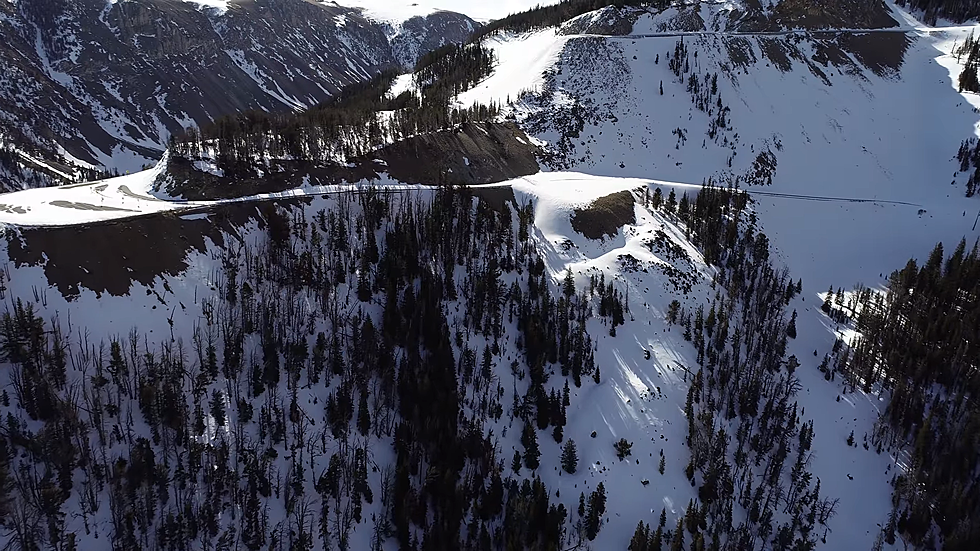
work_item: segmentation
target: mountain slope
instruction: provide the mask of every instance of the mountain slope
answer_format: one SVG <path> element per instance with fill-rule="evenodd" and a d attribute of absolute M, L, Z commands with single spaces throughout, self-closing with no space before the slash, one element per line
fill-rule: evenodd
<path fill-rule="evenodd" d="M 0 58 L 9 69 L 0 77 L 0 140 L 63 162 L 73 159 L 108 170 L 133 171 L 160 157 L 169 135 L 227 114 L 254 108 L 274 112 L 309 107 L 323 101 L 348 84 L 367 80 L 384 68 L 413 63 L 419 55 L 442 44 L 460 42 L 472 32 L 475 23 L 464 15 L 446 12 L 415 21 L 401 33 L 389 38 L 385 26 L 368 20 L 350 8 L 297 0 L 232 2 L 221 9 L 182 2 L 143 0 L 108 3 L 92 1 L 66 3 L 55 0 L 21 0 L 0 6 L 0 28 L 7 39 L 0 48 Z"/>
<path fill-rule="evenodd" d="M 968 213 L 954 152 L 962 140 L 977 134 L 976 97 L 955 91 L 960 62 L 950 53 L 972 28 L 926 28 L 902 13 L 868 30 L 785 30 L 842 20 L 812 15 L 763 33 L 709 22 L 731 21 L 731 6 L 698 5 L 698 10 L 597 12 L 560 28 L 519 34 L 502 31 L 483 42 L 497 54 L 493 74 L 454 99 L 458 106 L 515 100 L 504 116 L 521 124 L 544 148 L 549 171 L 496 185 L 454 191 L 405 186 L 375 174 L 352 188 L 321 189 L 318 196 L 213 205 L 188 213 L 79 224 L 120 214 L 90 209 L 103 192 L 120 208 L 137 186 L 151 202 L 152 174 L 65 190 L 85 197 L 67 228 L 9 228 L 4 290 L 34 305 L 45 320 L 70 318 L 71 379 L 114 406 L 99 466 L 121 458 L 107 484 L 90 491 L 92 466 L 59 463 L 30 443 L 79 428 L 52 424 L 27 392 L 5 405 L 36 464 L 51 465 L 46 488 L 73 476 L 102 508 L 96 512 L 73 486 L 57 507 L 77 513 L 55 527 L 127 536 L 125 492 L 176 516 L 166 529 L 188 529 L 187 509 L 208 525 L 193 540 L 255 545 L 260 533 L 282 534 L 281 545 L 328 547 L 326 533 L 340 546 L 381 548 L 385 537 L 403 547 L 480 548 L 590 545 L 597 549 L 626 549 L 638 521 L 642 541 L 659 533 L 664 546 L 754 548 L 871 548 L 888 519 L 892 479 L 908 461 L 902 446 L 875 450 L 876 421 L 889 393 L 865 392 L 836 380 L 820 359 L 835 357 L 854 328 L 820 307 L 826 286 L 884 285 L 883 275 L 943 240 L 975 235 Z M 162 476 L 145 477 L 146 457 L 178 479 L 167 437 L 193 431 L 189 489 L 175 496 L 156 491 Z M 10 359 L 11 382 L 28 381 L 43 396 L 71 396 L 58 372 Z M 160 393 L 187 414 L 153 429 L 155 409 L 143 404 Z M 49 342 L 16 329 L 24 315 L 3 325 L 15 359 L 18 343 Z M 3 220 L 36 215 L 30 193 L 11 199 Z M 159 538 L 167 531 L 139 521 L 152 506 L 141 505 L 132 537 Z M 123 347 L 120 359 L 85 341 L 115 334 Z M 142 350 L 160 350 L 166 376 L 151 375 Z M 578 444 L 578 469 L 563 469 L 562 452 L 569 439 Z M 141 203 L 125 217 L 188 205 Z M 103 418 L 82 411 L 78 425 L 94 433 Z M 186 364 L 172 361 L 181 342 L 195 344 Z M 108 353 L 109 376 L 87 377 Z M 701 184 L 747 188 L 749 196 Z M 343 352 L 324 354 L 334 334 Z M 615 37 L 625 20 L 634 33 Z M 39 355 L 55 367 L 57 353 Z"/>

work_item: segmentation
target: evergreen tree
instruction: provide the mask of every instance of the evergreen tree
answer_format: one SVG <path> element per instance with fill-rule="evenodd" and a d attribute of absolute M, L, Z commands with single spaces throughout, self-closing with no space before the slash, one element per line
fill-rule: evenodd
<path fill-rule="evenodd" d="M 524 463 L 527 468 L 533 471 L 537 469 L 539 465 L 540 452 L 538 446 L 536 432 L 533 426 L 529 423 L 525 423 L 521 440 L 525 449 L 524 456 Z"/>
<path fill-rule="evenodd" d="M 649 526 L 645 524 L 640 520 L 628 547 L 628 551 L 647 551 L 648 541 L 650 535 L 649 530 L 650 532 Z"/>
<path fill-rule="evenodd" d="M 578 463 L 577 448 L 573 439 L 569 439 L 563 447 L 561 457 L 561 465 L 563 470 L 570 474 L 574 474 L 577 470 L 577 461 Z"/>
<path fill-rule="evenodd" d="M 586 534 L 589 541 L 594 540 L 600 529 L 602 524 L 602 518 L 605 512 L 606 498 L 604 484 L 600 482 L 595 491 L 590 494 L 588 502 L 588 511 L 586 517 Z"/>
<path fill-rule="evenodd" d="M 617 456 L 621 461 L 630 456 L 631 452 L 632 442 L 627 441 L 625 438 L 621 438 L 614 444 L 614 448 Z"/>

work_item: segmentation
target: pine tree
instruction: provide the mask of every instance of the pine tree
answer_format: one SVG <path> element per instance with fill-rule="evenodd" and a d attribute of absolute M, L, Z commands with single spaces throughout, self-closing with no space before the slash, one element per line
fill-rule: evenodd
<path fill-rule="evenodd" d="M 566 269 L 565 277 L 564 277 L 562 289 L 563 293 L 566 298 L 571 298 L 575 293 L 575 286 L 574 279 L 572 273 L 570 269 Z"/>
<path fill-rule="evenodd" d="M 604 484 L 600 482 L 595 491 L 590 494 L 588 505 L 588 512 L 586 518 L 586 534 L 589 541 L 594 540 L 601 528 L 602 522 L 602 518 L 605 512 L 606 498 Z"/>
<path fill-rule="evenodd" d="M 797 336 L 796 322 L 797 316 L 797 312 L 794 308 L 790 321 L 787 326 L 786 333 L 789 338 L 795 339 Z"/>
<path fill-rule="evenodd" d="M 14 479 L 11 470 L 11 456 L 6 437 L 0 435 L 0 525 L 5 525 L 11 512 L 12 494 L 14 487 Z"/>
<path fill-rule="evenodd" d="M 553 426 L 552 434 L 553 438 L 556 443 L 561 443 L 563 439 L 563 426 L 557 424 Z"/>
<path fill-rule="evenodd" d="M 677 525 L 673 533 L 670 545 L 670 551 L 683 551 L 684 537 L 684 516 L 679 516 Z"/>
<path fill-rule="evenodd" d="M 617 456 L 621 461 L 630 456 L 631 452 L 632 442 L 627 441 L 625 438 L 622 438 L 614 444 L 614 448 L 616 452 Z"/>
<path fill-rule="evenodd" d="M 680 312 L 680 305 L 679 301 L 675 299 L 676 300 L 672 300 L 668 307 L 667 316 L 666 315 L 667 320 L 670 324 L 674 324 L 678 321 L 678 317 Z"/>
<path fill-rule="evenodd" d="M 515 474 L 519 474 L 521 470 L 522 466 L 522 462 L 521 455 L 519 450 L 515 450 L 511 465 L 512 470 Z"/>
<path fill-rule="evenodd" d="M 537 469 L 539 465 L 540 452 L 538 446 L 536 431 L 530 423 L 525 423 L 521 440 L 525 448 L 524 457 L 524 463 L 527 468 L 533 471 Z"/>
<path fill-rule="evenodd" d="M 368 409 L 368 394 L 365 388 L 360 394 L 357 422 L 359 432 L 364 436 L 369 436 L 371 426 L 370 413 Z"/>
<path fill-rule="evenodd" d="M 649 526 L 645 526 L 642 520 L 639 521 L 636 529 L 628 547 L 628 551 L 647 551 L 647 541 L 649 537 Z"/>
<path fill-rule="evenodd" d="M 223 427 L 226 421 L 224 397 L 218 390 L 214 390 L 212 393 L 210 404 L 211 417 L 214 419 L 217 426 Z"/>
<path fill-rule="evenodd" d="M 563 470 L 570 474 L 574 474 L 577 470 L 577 461 L 578 463 L 577 448 L 573 439 L 569 439 L 563 447 L 561 457 L 561 465 Z"/>

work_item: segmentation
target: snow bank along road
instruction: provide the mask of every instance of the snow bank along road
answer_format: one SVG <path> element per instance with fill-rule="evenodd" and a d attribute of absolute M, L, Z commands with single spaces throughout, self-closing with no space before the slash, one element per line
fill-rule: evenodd
<path fill-rule="evenodd" d="M 308 186 L 285 191 L 216 201 L 190 201 L 154 196 L 152 190 L 153 182 L 161 172 L 164 161 L 152 169 L 129 175 L 98 181 L 54 187 L 31 189 L 0 195 L 0 224 L 41 227 L 48 226 L 66 226 L 135 217 L 168 212 L 182 212 L 206 210 L 217 205 L 231 202 L 264 201 L 347 192 L 373 187 L 399 191 L 426 189 L 431 186 L 410 185 L 388 180 L 371 181 L 346 185 Z M 921 207 L 915 203 L 895 200 L 818 196 L 750 190 L 751 195 L 817 201 L 885 204 Z M 573 180 L 597 180 L 595 176 L 570 172 L 546 172 L 520 179 L 535 185 L 549 183 L 556 184 Z M 700 189 L 702 185 L 651 179 L 624 178 L 621 180 L 634 180 L 634 187 L 646 185 Z M 511 181 L 477 187 L 509 186 Z"/>
<path fill-rule="evenodd" d="M 423 189 L 427 186 L 408 185 L 388 180 L 346 185 L 306 186 L 281 192 L 256 195 L 216 201 L 190 201 L 154 195 L 153 184 L 167 162 L 165 158 L 153 169 L 111 179 L 56 187 L 31 189 L 0 195 L 0 224 L 41 227 L 48 226 L 66 226 L 121 219 L 168 212 L 185 212 L 205 210 L 224 203 L 273 200 L 345 192 L 355 192 L 366 187 L 372 187 L 399 190 Z"/>

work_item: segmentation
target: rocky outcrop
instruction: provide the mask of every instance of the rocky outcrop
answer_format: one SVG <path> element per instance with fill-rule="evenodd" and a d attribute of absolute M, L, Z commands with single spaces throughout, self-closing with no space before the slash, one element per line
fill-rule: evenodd
<path fill-rule="evenodd" d="M 620 9 L 610 6 L 601 9 L 578 16 L 568 21 L 560 27 L 558 34 L 565 35 L 590 34 L 612 36 L 620 36 L 630 34 L 641 11 L 626 8 Z"/>
<path fill-rule="evenodd" d="M 898 23 L 891 17 L 889 9 L 883 0 L 734 0 L 721 5 L 712 3 L 712 10 L 703 10 L 700 1 L 678 5 L 652 16 L 651 30 L 658 32 L 710 31 L 753 32 L 775 32 L 789 30 L 872 29 L 896 27 Z"/>
<path fill-rule="evenodd" d="M 421 55 L 448 44 L 464 42 L 479 26 L 476 22 L 464 15 L 453 12 L 439 11 L 424 17 L 414 17 L 402 23 L 391 40 L 391 45 L 393 54 L 398 63 L 404 67 L 412 67 Z"/>

